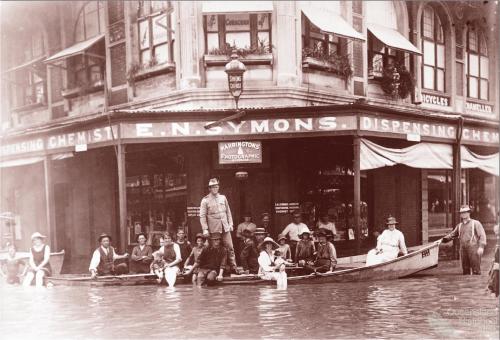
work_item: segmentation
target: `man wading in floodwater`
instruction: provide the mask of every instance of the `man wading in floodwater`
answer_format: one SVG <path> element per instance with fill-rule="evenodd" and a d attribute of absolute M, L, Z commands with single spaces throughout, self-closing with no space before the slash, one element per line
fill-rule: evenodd
<path fill-rule="evenodd" d="M 471 273 L 475 275 L 480 275 L 481 272 L 480 267 L 481 257 L 484 251 L 486 244 L 486 237 L 484 229 L 482 225 L 479 221 L 470 218 L 470 209 L 468 205 L 463 205 L 460 209 L 460 215 L 461 221 L 450 234 L 446 235 L 443 239 L 444 244 L 445 243 L 455 238 L 459 238 L 460 242 L 460 255 L 463 271 L 463 275 L 470 275 Z"/>
<path fill-rule="evenodd" d="M 229 265 L 232 271 L 238 274 L 240 273 L 237 268 L 234 249 L 231 234 L 232 229 L 233 231 L 233 221 L 229 205 L 226 197 L 219 193 L 219 182 L 215 177 L 209 180 L 208 188 L 209 186 L 210 193 L 201 200 L 200 209 L 200 221 L 203 231 L 203 235 L 207 236 L 216 233 L 221 233 L 224 246 L 228 249 L 228 255 Z"/>

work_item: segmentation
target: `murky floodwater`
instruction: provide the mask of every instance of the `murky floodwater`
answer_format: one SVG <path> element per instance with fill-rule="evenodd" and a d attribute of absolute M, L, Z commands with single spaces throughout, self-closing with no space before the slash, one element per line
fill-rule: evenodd
<path fill-rule="evenodd" d="M 476 338 L 498 339 L 498 302 L 483 293 L 487 276 L 460 276 L 458 268 L 452 273 L 433 273 L 403 280 L 348 284 L 314 284 L 289 286 L 286 292 L 269 287 L 232 286 L 201 289 L 187 285 L 180 285 L 173 289 L 155 286 L 111 287 L 94 288 L 82 287 L 55 287 L 41 290 L 1 286 L 1 339 L 38 338 L 62 338 L 66 339 L 93 338 L 237 338 L 391 338 L 403 339 L 442 338 Z"/>

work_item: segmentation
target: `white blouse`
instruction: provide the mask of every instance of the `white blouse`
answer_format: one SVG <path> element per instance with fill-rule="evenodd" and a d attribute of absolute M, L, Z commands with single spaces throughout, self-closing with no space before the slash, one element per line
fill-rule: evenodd
<path fill-rule="evenodd" d="M 408 252 L 406 247 L 405 242 L 404 236 L 402 232 L 396 229 L 392 230 L 387 229 L 377 238 L 377 249 L 381 249 L 385 246 L 387 246 L 395 248 L 399 248 L 405 255 Z"/>

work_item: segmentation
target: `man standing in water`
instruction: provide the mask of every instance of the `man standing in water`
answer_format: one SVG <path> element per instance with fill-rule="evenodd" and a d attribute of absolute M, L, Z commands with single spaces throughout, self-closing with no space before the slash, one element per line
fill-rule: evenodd
<path fill-rule="evenodd" d="M 227 248 L 228 254 L 229 265 L 232 271 L 238 273 L 231 233 L 233 229 L 233 221 L 230 208 L 226 197 L 219 193 L 219 182 L 215 177 L 209 180 L 208 188 L 209 186 L 210 193 L 201 200 L 200 209 L 200 221 L 203 231 L 203 235 L 211 235 L 214 233 L 221 233 L 224 246 Z"/>
<path fill-rule="evenodd" d="M 443 242 L 445 243 L 455 238 L 459 238 L 460 242 L 460 254 L 463 272 L 463 275 L 470 275 L 471 273 L 475 275 L 481 275 L 480 267 L 481 257 L 484 251 L 486 244 L 486 235 L 482 224 L 478 221 L 470 218 L 470 209 L 468 205 L 464 205 L 459 209 L 461 221 L 450 234 L 443 237 Z"/>

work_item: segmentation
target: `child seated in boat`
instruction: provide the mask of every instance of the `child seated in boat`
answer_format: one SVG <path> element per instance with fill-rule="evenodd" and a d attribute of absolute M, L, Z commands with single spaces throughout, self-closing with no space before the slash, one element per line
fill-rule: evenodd
<path fill-rule="evenodd" d="M 192 249 L 190 254 L 187 258 L 184 264 L 184 273 L 191 271 L 191 270 L 196 262 L 204 247 L 206 237 L 201 233 L 197 233 L 195 238 L 196 246 Z M 196 270 L 192 272 L 194 274 L 192 278 L 193 282 L 193 284 L 196 280 L 196 275 L 198 271 L 199 270 Z"/>
<path fill-rule="evenodd" d="M 150 266 L 151 270 L 151 274 L 152 273 L 158 276 L 157 280 L 160 284 L 162 280 L 163 279 L 166 262 L 163 258 L 163 253 L 159 251 L 157 251 L 153 253 L 153 260 Z"/>
<path fill-rule="evenodd" d="M 282 257 L 286 260 L 290 262 L 292 261 L 291 254 L 291 250 L 290 246 L 286 243 L 287 239 L 284 235 L 278 235 L 278 236 L 277 240 L 279 244 L 279 248 L 278 249 L 282 255 Z"/>
<path fill-rule="evenodd" d="M 327 272 L 332 272 L 336 266 L 337 262 L 336 251 L 334 245 L 328 240 L 328 236 L 326 232 L 321 230 L 317 233 L 318 243 L 317 250 L 314 261 L 308 262 L 306 265 L 306 269 L 311 272 L 318 272 L 322 273 Z"/>
<path fill-rule="evenodd" d="M 7 248 L 8 250 L 8 256 L 2 265 L 0 272 L 1 276 L 6 278 L 6 283 L 11 284 L 21 284 L 21 278 L 25 275 L 27 268 L 24 261 L 20 259 L 16 259 L 16 249 L 14 244 L 8 244 Z"/>
<path fill-rule="evenodd" d="M 394 217 L 390 216 L 387 220 L 386 224 L 388 229 L 384 230 L 381 235 L 377 239 L 377 247 L 369 251 L 366 258 L 366 266 L 374 265 L 395 259 L 397 258 L 400 250 L 404 256 L 408 253 L 405 243 L 404 236 L 402 232 L 396 229 L 396 224 L 399 224 Z"/>
<path fill-rule="evenodd" d="M 313 241 L 310 238 L 310 230 L 306 227 L 301 230 L 300 234 L 301 240 L 297 243 L 296 254 L 295 262 L 296 262 L 303 267 L 307 262 L 314 261 L 315 246 Z"/>
<path fill-rule="evenodd" d="M 287 266 L 287 265 L 291 265 L 293 264 L 283 257 L 283 253 L 279 250 L 281 249 L 279 248 L 274 251 L 275 260 L 274 262 L 277 267 L 281 268 L 282 265 Z"/>

